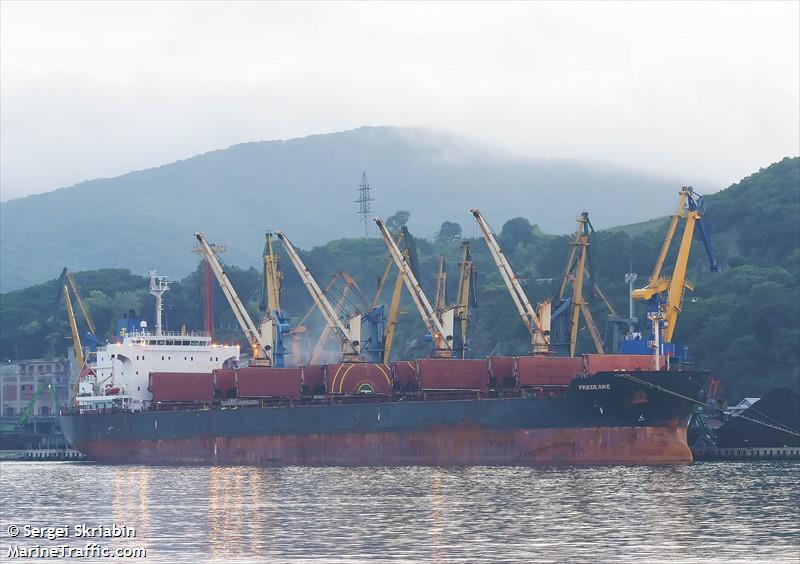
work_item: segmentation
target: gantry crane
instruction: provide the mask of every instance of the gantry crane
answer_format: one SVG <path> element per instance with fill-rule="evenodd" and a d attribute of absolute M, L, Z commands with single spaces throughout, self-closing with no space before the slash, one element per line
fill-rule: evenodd
<path fill-rule="evenodd" d="M 378 307 L 362 315 L 359 311 L 348 317 L 344 324 L 339 317 L 336 309 L 328 300 L 305 265 L 294 247 L 283 232 L 275 231 L 276 235 L 281 242 L 289 258 L 331 331 L 341 343 L 342 362 L 360 362 L 364 360 L 371 362 L 380 362 L 383 356 L 383 337 L 382 333 L 383 317 L 383 307 Z M 368 326 L 369 334 L 365 343 L 362 343 L 362 318 Z"/>
<path fill-rule="evenodd" d="M 594 282 L 591 275 L 590 244 L 590 236 L 594 231 L 586 211 L 577 218 L 578 226 L 574 236 L 558 296 L 558 305 L 552 315 L 553 336 L 552 343 L 557 353 L 566 356 L 575 356 L 581 313 L 593 340 L 596 351 L 601 354 L 605 353 L 604 343 L 584 296 L 583 286 L 584 280 L 588 279 L 595 293 L 600 295 L 610 311 L 611 315 L 617 315 L 613 308 Z M 567 288 L 571 282 L 573 291 L 571 297 L 565 297 Z M 567 310 L 571 314 L 566 317 Z"/>
<path fill-rule="evenodd" d="M 550 352 L 550 337 L 551 305 L 549 300 L 539 303 L 535 311 L 506 258 L 490 227 L 478 209 L 470 210 L 477 222 L 491 254 L 505 283 L 520 316 L 531 337 L 531 353 L 536 354 L 546 354 Z"/>
<path fill-rule="evenodd" d="M 267 317 L 262 319 L 258 329 L 237 294 L 210 245 L 200 232 L 194 234 L 206 259 L 210 265 L 215 276 L 251 348 L 252 354 L 252 363 L 256 365 L 277 366 L 272 355 L 275 345 L 275 341 L 281 330 L 277 318 Z"/>
<path fill-rule="evenodd" d="M 664 242 L 647 285 L 632 292 L 633 300 L 648 301 L 649 318 L 660 326 L 655 330 L 660 332 L 660 341 L 671 344 L 678 316 L 681 310 L 685 290 L 694 290 L 693 284 L 686 278 L 686 274 L 695 228 L 699 225 L 701 237 L 709 260 L 711 272 L 717 272 L 719 268 L 707 233 L 702 218 L 705 212 L 705 206 L 703 198 L 695 193 L 691 186 L 684 186 L 679 193 L 679 204 L 676 213 L 672 215 Z M 671 277 L 662 275 L 662 270 L 680 219 L 686 220 Z"/>
<path fill-rule="evenodd" d="M 429 332 L 434 344 L 433 356 L 448 358 L 453 357 L 455 325 L 455 308 L 448 308 L 440 314 L 432 307 L 421 287 L 406 258 L 391 235 L 382 219 L 375 217 L 375 221 L 392 257 L 415 304 L 426 328 Z"/>

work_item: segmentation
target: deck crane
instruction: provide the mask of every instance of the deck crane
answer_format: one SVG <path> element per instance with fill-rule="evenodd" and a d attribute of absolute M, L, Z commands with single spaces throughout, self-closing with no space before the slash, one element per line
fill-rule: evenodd
<path fill-rule="evenodd" d="M 283 232 L 275 231 L 276 235 L 281 242 L 287 254 L 316 305 L 322 314 L 329 328 L 340 342 L 342 355 L 342 362 L 360 362 L 364 360 L 371 362 L 380 362 L 383 355 L 383 337 L 382 333 L 383 317 L 383 307 L 378 307 L 362 315 L 359 311 L 348 317 L 344 323 L 340 319 L 335 308 L 329 301 L 305 265 L 294 247 Z M 362 319 L 368 327 L 367 341 L 362 340 Z"/>
<path fill-rule="evenodd" d="M 386 325 L 383 363 L 389 362 L 393 346 L 394 336 L 400 311 L 400 301 L 404 284 L 402 271 L 398 270 L 393 287 Z M 418 275 L 418 262 L 416 254 L 416 247 L 413 239 L 406 226 L 401 226 L 400 230 L 395 237 L 396 242 L 413 273 Z M 394 265 L 394 259 L 390 256 L 379 282 L 372 304 L 375 308 L 380 302 L 380 296 Z"/>
<path fill-rule="evenodd" d="M 590 236 L 594 231 L 586 211 L 577 218 L 578 226 L 573 240 L 558 296 L 558 305 L 552 315 L 553 335 L 552 343 L 557 352 L 563 356 L 575 356 L 581 314 L 592 337 L 596 351 L 600 354 L 605 354 L 604 343 L 584 296 L 583 286 L 584 280 L 588 279 L 595 293 L 599 293 L 613 316 L 617 313 L 592 281 L 590 266 Z M 573 291 L 571 297 L 565 297 L 567 288 L 571 282 Z M 569 318 L 565 317 L 569 310 Z"/>
<path fill-rule="evenodd" d="M 70 297 L 68 285 L 63 285 L 63 292 L 65 300 L 68 319 L 70 327 L 72 341 L 75 358 L 75 363 L 78 369 L 78 373 L 73 383 L 71 391 L 71 398 L 74 399 L 77 395 L 81 377 L 86 361 L 74 311 Z"/>
<path fill-rule="evenodd" d="M 389 232 L 383 220 L 379 218 L 374 219 L 395 263 L 426 327 L 432 338 L 434 345 L 433 355 L 436 357 L 449 358 L 453 357 L 454 343 L 454 334 L 457 330 L 455 323 L 455 308 L 449 308 L 438 314 L 431 305 L 416 277 L 408 261 Z"/>
<path fill-rule="evenodd" d="M 676 213 L 672 215 L 664 242 L 647 285 L 632 292 L 633 299 L 648 302 L 649 317 L 653 320 L 655 331 L 660 332 L 660 342 L 671 343 L 678 316 L 681 310 L 685 290 L 693 291 L 694 286 L 686 277 L 688 264 L 695 228 L 699 225 L 701 237 L 709 260 L 711 272 L 718 272 L 719 268 L 702 218 L 705 212 L 705 203 L 702 197 L 695 193 L 691 186 L 684 186 L 679 193 L 679 204 Z M 686 220 L 673 270 L 672 276 L 662 276 L 662 270 L 680 219 Z"/>
<path fill-rule="evenodd" d="M 446 308 L 447 296 L 447 283 L 446 260 L 445 255 L 440 255 L 439 261 L 436 292 L 434 301 L 436 310 L 441 312 Z"/>
<path fill-rule="evenodd" d="M 68 285 L 77 303 L 87 327 L 84 337 L 88 342 L 91 350 L 94 350 L 97 346 L 101 346 L 103 343 L 96 333 L 96 329 L 87 307 L 79 291 L 77 283 L 73 273 L 64 267 L 58 280 L 61 286 Z"/>
<path fill-rule="evenodd" d="M 359 287 L 355 280 L 346 273 L 342 271 L 334 274 L 331 281 L 322 292 L 327 296 L 334 283 L 340 279 L 343 283 L 343 287 L 334 308 L 337 318 L 341 317 L 342 312 L 347 301 L 350 292 L 353 291 L 364 301 Z M 310 364 L 318 364 L 321 360 L 326 342 L 330 336 L 331 332 L 331 327 L 326 323 L 313 349 L 311 357 L 309 361 Z M 316 304 L 313 304 L 312 309 L 317 309 Z"/>
<path fill-rule="evenodd" d="M 490 227 L 478 209 L 472 209 L 471 212 L 477 221 L 490 252 L 506 285 L 519 314 L 531 337 L 531 353 L 536 354 L 548 354 L 550 350 L 550 337 L 551 305 L 549 300 L 539 303 L 535 311 L 506 258 Z"/>
<path fill-rule="evenodd" d="M 283 334 L 289 332 L 290 319 L 283 315 L 280 303 L 280 295 L 282 279 L 282 274 L 279 268 L 279 258 L 273 247 L 273 233 L 267 232 L 265 236 L 265 243 L 263 253 L 263 286 L 261 308 L 264 313 L 265 319 L 274 320 L 275 331 L 274 336 L 274 343 L 272 348 L 273 366 L 284 367 L 286 351 L 283 341 Z"/>
<path fill-rule="evenodd" d="M 466 354 L 468 338 L 469 314 L 470 307 L 477 307 L 477 299 L 475 290 L 477 275 L 477 271 L 472 260 L 469 241 L 465 240 L 462 243 L 462 256 L 459 265 L 459 279 L 457 297 L 458 317 L 461 325 L 460 334 L 464 345 L 461 351 L 461 358 L 465 358 Z"/>
<path fill-rule="evenodd" d="M 267 317 L 262 320 L 258 328 L 255 324 L 238 296 L 211 247 L 202 234 L 198 232 L 194 234 L 206 259 L 210 265 L 215 276 L 252 350 L 252 361 L 253 365 L 277 366 L 272 355 L 274 348 L 276 337 L 281 331 L 276 318 Z"/>

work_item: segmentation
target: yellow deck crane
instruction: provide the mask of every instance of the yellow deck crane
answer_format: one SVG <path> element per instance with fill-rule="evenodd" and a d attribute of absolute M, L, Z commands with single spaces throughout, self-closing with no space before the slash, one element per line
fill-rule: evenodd
<path fill-rule="evenodd" d="M 458 299 L 456 303 L 457 310 L 456 316 L 461 324 L 461 339 L 464 344 L 461 348 L 461 357 L 466 359 L 469 327 L 469 313 L 470 307 L 474 307 L 478 305 L 478 301 L 475 294 L 475 281 L 478 275 L 478 272 L 472 260 L 472 255 L 470 252 L 469 241 L 464 240 L 461 244 L 461 262 L 458 263 Z"/>
<path fill-rule="evenodd" d="M 334 307 L 337 317 L 341 317 L 350 293 L 352 290 L 361 297 L 363 297 L 355 280 L 345 272 L 339 272 L 334 274 L 331 281 L 322 292 L 326 295 L 328 295 L 335 282 L 340 280 L 344 283 L 338 299 Z M 330 325 L 326 323 L 313 349 L 309 364 L 318 364 L 321 360 L 324 353 L 325 345 L 331 334 L 331 329 Z M 311 307 L 316 308 L 316 304 Z"/>
<path fill-rule="evenodd" d="M 436 310 L 440 312 L 446 308 L 447 296 L 447 283 L 446 260 L 445 255 L 440 255 L 439 260 L 437 279 L 437 287 L 434 301 Z"/>
<path fill-rule="evenodd" d="M 89 331 L 92 335 L 96 335 L 96 329 L 78 289 L 77 283 L 73 274 L 65 267 L 63 270 L 62 275 L 66 278 L 78 304 Z"/>
<path fill-rule="evenodd" d="M 337 310 L 330 302 L 313 277 L 296 250 L 284 233 L 276 230 L 276 235 L 281 242 L 287 255 L 295 268 L 317 307 L 322 314 L 330 330 L 339 341 L 341 346 L 341 362 L 361 362 L 365 360 L 372 362 L 380 362 L 383 356 L 383 337 L 382 333 L 383 319 L 383 312 L 382 307 L 364 314 L 357 312 L 347 317 L 344 322 L 339 317 Z M 362 340 L 362 318 L 367 322 L 368 332 L 367 339 Z"/>
<path fill-rule="evenodd" d="M 81 373 L 85 365 L 86 360 L 84 356 L 83 348 L 78 328 L 75 314 L 73 309 L 68 286 L 64 284 L 63 289 L 68 319 L 70 327 L 72 344 L 75 356 L 75 363 L 78 368 L 78 373 L 73 382 L 71 389 L 71 399 L 73 402 L 76 396 L 77 396 Z"/>
<path fill-rule="evenodd" d="M 390 361 L 397 324 L 400 313 L 400 302 L 404 284 L 402 270 L 398 270 L 393 287 L 386 324 L 383 362 L 386 363 Z M 412 271 L 416 271 L 416 257 L 413 239 L 405 226 L 402 226 L 394 239 L 401 250 L 406 261 L 410 264 Z M 380 296 L 395 263 L 390 255 L 383 273 L 379 281 L 375 296 L 372 303 L 373 308 L 377 307 L 380 302 Z"/>
<path fill-rule="evenodd" d="M 279 257 L 273 248 L 273 233 L 267 232 L 265 236 L 265 243 L 262 255 L 263 263 L 263 285 L 261 307 L 265 319 L 270 320 L 274 326 L 274 339 L 272 353 L 273 366 L 284 367 L 286 353 L 282 335 L 289 332 L 290 318 L 284 317 L 280 302 L 280 295 L 283 275 L 279 267 Z"/>
<path fill-rule="evenodd" d="M 705 212 L 705 204 L 703 198 L 694 192 L 692 186 L 685 186 L 680 189 L 678 209 L 671 217 L 664 242 L 647 285 L 632 292 L 633 299 L 648 302 L 648 318 L 652 322 L 654 339 L 650 344 L 651 348 L 660 349 L 662 343 L 671 343 L 686 290 L 692 291 L 695 287 L 686 277 L 688 264 L 695 228 L 699 226 L 701 236 L 709 261 L 711 271 L 716 272 L 719 268 L 702 218 Z M 662 275 L 662 271 L 680 220 L 684 220 L 685 224 L 671 277 Z M 681 355 L 678 350 L 675 355 L 680 359 Z"/>
<path fill-rule="evenodd" d="M 590 234 L 594 232 L 587 212 L 582 212 L 577 220 L 578 224 L 573 240 L 558 296 L 558 305 L 552 315 L 553 335 L 552 343 L 557 353 L 563 356 L 575 356 L 581 315 L 591 335 L 596 351 L 601 354 L 605 353 L 604 343 L 584 296 L 584 281 L 588 279 L 592 283 L 589 264 Z M 600 295 L 612 315 L 617 315 L 613 308 L 596 284 L 592 284 L 594 292 Z M 566 298 L 566 290 L 571 283 L 572 295 Z M 570 317 L 565 317 L 568 310 Z"/>
<path fill-rule="evenodd" d="M 550 354 L 550 338 L 551 304 L 549 300 L 537 304 L 536 311 L 532 306 L 503 252 L 490 227 L 478 209 L 470 210 L 477 222 L 491 254 L 505 283 L 520 316 L 531 337 L 531 353 L 536 354 Z"/>
<path fill-rule="evenodd" d="M 401 251 L 382 219 L 375 218 L 376 223 L 393 260 L 401 274 L 406 287 L 410 294 L 417 308 L 421 318 L 434 343 L 433 356 L 443 358 L 451 358 L 453 354 L 453 344 L 455 328 L 455 308 L 448 308 L 439 314 L 432 306 L 429 301 L 411 268 L 408 259 Z"/>
<path fill-rule="evenodd" d="M 228 278 L 211 246 L 200 232 L 194 234 L 199 243 L 200 249 L 208 262 L 246 338 L 251 348 L 252 354 L 252 364 L 262 366 L 276 366 L 272 357 L 276 337 L 280 334 L 281 329 L 278 325 L 277 319 L 270 316 L 263 318 L 257 328 Z"/>

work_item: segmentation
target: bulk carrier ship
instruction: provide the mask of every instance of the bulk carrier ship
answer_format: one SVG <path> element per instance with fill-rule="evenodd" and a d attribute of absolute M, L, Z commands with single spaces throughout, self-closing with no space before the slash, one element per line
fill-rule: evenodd
<path fill-rule="evenodd" d="M 430 306 L 403 256 L 381 222 L 377 220 L 404 283 L 414 299 L 434 343 L 433 358 L 380 363 L 384 336 L 374 331 L 376 315 L 359 315 L 341 322 L 284 235 L 278 233 L 291 260 L 343 348 L 340 362 L 292 367 L 275 366 L 283 354 L 281 312 L 273 311 L 255 327 L 201 234 L 196 235 L 253 349 L 251 366 L 239 366 L 239 347 L 214 345 L 209 336 L 166 333 L 160 327 L 161 295 L 156 278 L 150 284 L 157 303 L 155 331 L 143 326 L 98 349 L 96 368 L 82 377 L 72 409 L 61 414 L 61 426 L 70 444 L 93 460 L 109 463 L 386 466 L 399 465 L 663 464 L 691 462 L 686 432 L 694 403 L 703 401 L 709 375 L 706 371 L 671 369 L 657 338 L 653 354 L 589 354 L 575 357 L 555 356 L 549 350 L 549 302 L 532 309 L 512 272 L 504 273 L 499 246 L 493 253 L 522 315 L 532 337 L 532 356 L 458 359 L 459 308 L 437 311 Z M 268 271 L 265 257 L 265 280 L 280 278 Z"/>

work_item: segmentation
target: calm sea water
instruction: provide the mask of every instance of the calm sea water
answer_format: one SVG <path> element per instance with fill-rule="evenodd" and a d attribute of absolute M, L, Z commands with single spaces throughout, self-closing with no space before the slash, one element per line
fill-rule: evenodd
<path fill-rule="evenodd" d="M 82 547 L 92 541 L 110 548 L 141 547 L 148 551 L 142 562 L 197 562 L 205 560 L 255 562 L 309 561 L 383 562 L 592 561 L 800 561 L 800 463 L 703 463 L 671 467 L 435 468 L 290 468 L 109 466 L 86 463 L 43 463 L 9 462 L 0 464 L 0 560 L 7 561 L 9 544 Z M 135 529 L 136 539 L 29 539 L 8 537 L 8 525 L 71 526 L 81 523 L 91 526 L 126 525 Z"/>

